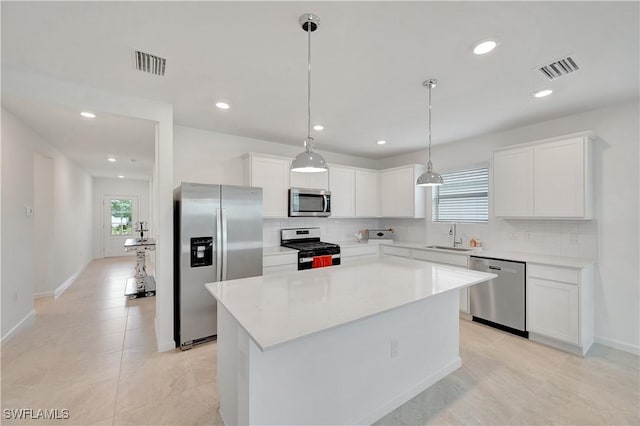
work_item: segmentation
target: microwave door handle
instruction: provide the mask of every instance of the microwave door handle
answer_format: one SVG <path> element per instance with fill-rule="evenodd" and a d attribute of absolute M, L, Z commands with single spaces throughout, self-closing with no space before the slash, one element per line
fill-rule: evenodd
<path fill-rule="evenodd" d="M 327 212 L 328 204 L 328 200 L 327 195 L 323 195 L 323 212 L 325 213 Z"/>

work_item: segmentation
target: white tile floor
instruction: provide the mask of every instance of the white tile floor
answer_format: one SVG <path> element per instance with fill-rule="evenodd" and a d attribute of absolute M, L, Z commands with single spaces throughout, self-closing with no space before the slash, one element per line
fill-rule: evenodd
<path fill-rule="evenodd" d="M 126 425 L 179 425 L 222 424 L 217 412 L 216 367 L 216 343 L 203 345 L 189 351 L 155 352 L 154 297 L 128 301 L 123 295 L 125 279 L 133 274 L 133 261 L 130 257 L 93 261 L 73 285 L 58 299 L 37 300 L 35 324 L 22 331 L 1 348 L 2 408 L 69 409 L 70 419 L 50 421 L 40 420 L 25 421 L 0 419 L 2 424 Z M 473 323 L 461 321 L 461 351 L 464 366 L 379 421 L 380 425 L 395 424 L 419 425 L 430 424 L 528 424 L 535 425 L 558 424 L 584 425 L 589 424 L 640 425 L 639 360 L 637 356 L 596 345 L 584 359 Z"/>

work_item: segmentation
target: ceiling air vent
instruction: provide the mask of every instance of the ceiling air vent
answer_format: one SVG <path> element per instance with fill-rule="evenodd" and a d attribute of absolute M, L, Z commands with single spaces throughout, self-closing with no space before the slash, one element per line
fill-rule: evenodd
<path fill-rule="evenodd" d="M 550 80 L 554 80 L 568 74 L 578 70 L 579 68 L 575 61 L 571 56 L 567 56 L 567 57 L 543 66 L 538 69 L 546 78 Z"/>
<path fill-rule="evenodd" d="M 135 51 L 136 69 L 145 72 L 160 76 L 165 76 L 166 59 L 164 58 L 147 53 L 139 51 Z"/>

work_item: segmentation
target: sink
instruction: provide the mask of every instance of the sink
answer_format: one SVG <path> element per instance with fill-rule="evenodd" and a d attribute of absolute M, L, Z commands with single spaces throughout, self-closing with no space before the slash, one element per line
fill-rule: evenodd
<path fill-rule="evenodd" d="M 452 251 L 461 252 L 470 252 L 474 250 L 473 248 L 463 248 L 446 246 L 432 245 L 428 245 L 430 246 L 426 246 L 426 248 L 437 249 Z"/>

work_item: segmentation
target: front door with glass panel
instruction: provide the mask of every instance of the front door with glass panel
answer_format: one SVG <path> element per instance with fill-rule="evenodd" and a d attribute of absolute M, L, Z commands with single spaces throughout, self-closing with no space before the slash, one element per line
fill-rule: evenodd
<path fill-rule="evenodd" d="M 138 220 L 138 201 L 136 196 L 105 196 L 103 200 L 103 253 L 104 257 L 121 256 L 131 254 L 131 252 L 125 253 L 123 245 L 127 238 L 135 238 L 135 234 L 133 231 L 134 224 Z"/>

